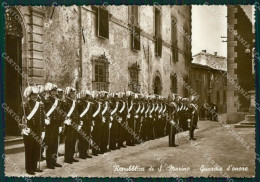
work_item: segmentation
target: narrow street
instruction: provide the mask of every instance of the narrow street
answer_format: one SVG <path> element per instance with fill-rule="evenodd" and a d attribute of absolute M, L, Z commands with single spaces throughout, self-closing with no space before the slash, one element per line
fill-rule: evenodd
<path fill-rule="evenodd" d="M 135 146 L 129 147 L 114 151 L 85 160 L 80 159 L 78 163 L 69 164 L 63 163 L 63 157 L 59 157 L 59 162 L 64 166 L 55 170 L 47 169 L 45 161 L 41 163 L 41 169 L 44 169 L 43 173 L 37 173 L 36 176 L 51 177 L 74 177 L 78 176 L 85 177 L 169 177 L 206 177 L 210 176 L 219 177 L 244 177 L 251 177 L 255 176 L 255 128 L 234 128 L 235 133 L 243 139 L 247 145 L 243 145 L 230 131 L 219 123 L 208 121 L 199 121 L 199 129 L 195 131 L 196 141 L 192 142 L 188 141 L 188 132 L 179 133 L 176 139 L 178 145 L 177 149 L 168 147 L 168 137 L 165 137 L 140 144 Z M 5 171 L 5 176 L 12 176 L 18 173 L 22 175 L 26 174 L 24 168 L 24 152 L 12 154 L 6 154 Z M 124 168 L 129 168 L 130 165 L 138 166 L 135 171 L 119 172 Z M 209 168 L 213 168 L 216 164 L 223 169 L 223 172 L 209 170 Z M 237 171 L 227 170 L 230 164 Z M 237 167 L 241 167 L 239 172 Z"/>

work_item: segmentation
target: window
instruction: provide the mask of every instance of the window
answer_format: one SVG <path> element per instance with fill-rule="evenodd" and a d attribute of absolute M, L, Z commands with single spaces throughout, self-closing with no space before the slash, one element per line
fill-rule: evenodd
<path fill-rule="evenodd" d="M 178 88 L 177 87 L 177 79 L 176 74 L 172 75 L 171 76 L 171 92 L 173 93 L 177 93 Z"/>
<path fill-rule="evenodd" d="M 172 53 L 174 61 L 174 62 L 178 62 L 178 50 L 177 41 L 178 43 L 177 36 L 177 21 L 176 19 L 172 17 L 171 20 L 171 35 L 172 49 Z"/>
<path fill-rule="evenodd" d="M 134 26 L 138 26 L 139 24 L 139 11 L 138 13 L 139 9 L 137 5 L 133 5 L 131 6 L 130 7 L 130 24 Z"/>
<path fill-rule="evenodd" d="M 104 91 L 108 91 L 108 87 L 109 83 L 108 79 L 109 77 L 108 67 L 109 63 L 107 59 L 104 54 L 99 57 L 94 57 L 96 58 L 92 59 L 93 67 L 93 80 L 92 82 L 93 86 L 93 90 Z"/>
<path fill-rule="evenodd" d="M 104 38 L 109 39 L 109 14 L 108 10 L 107 10 L 103 8 L 99 7 L 98 10 L 98 26 L 97 30 L 98 32 L 98 36 Z"/>
<path fill-rule="evenodd" d="M 156 56 L 157 56 L 161 57 L 162 53 L 162 45 L 161 30 L 161 13 L 159 9 L 157 8 L 155 8 L 155 42 L 156 40 L 155 45 L 155 52 Z"/>
<path fill-rule="evenodd" d="M 140 91 L 139 78 L 139 74 L 140 68 L 138 64 L 137 63 L 133 64 L 130 68 L 129 66 L 130 79 L 129 88 L 132 92 L 139 93 Z"/>
<path fill-rule="evenodd" d="M 141 31 L 139 27 L 139 11 L 138 13 L 139 9 L 138 6 L 134 5 L 132 6 L 130 6 L 129 9 L 130 14 L 129 15 L 129 23 L 131 27 L 131 46 L 133 50 L 140 50 L 140 33 Z"/>

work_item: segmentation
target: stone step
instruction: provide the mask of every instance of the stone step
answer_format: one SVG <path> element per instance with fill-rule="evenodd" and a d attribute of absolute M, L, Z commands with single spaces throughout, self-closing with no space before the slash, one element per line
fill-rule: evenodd
<path fill-rule="evenodd" d="M 255 125 L 247 125 L 243 124 L 245 125 L 241 124 L 237 124 L 236 123 L 235 128 L 255 128 Z"/>
<path fill-rule="evenodd" d="M 255 122 L 255 115 L 246 115 L 245 118 L 246 121 L 251 121 Z"/>
<path fill-rule="evenodd" d="M 255 123 L 253 122 L 249 122 L 245 120 L 245 121 L 240 122 L 240 124 L 242 124 L 245 125 L 243 124 L 248 125 L 255 125 Z"/>
<path fill-rule="evenodd" d="M 9 146 L 23 143 L 23 137 L 16 137 L 18 138 L 6 139 L 5 142 L 4 140 L 5 146 Z"/>

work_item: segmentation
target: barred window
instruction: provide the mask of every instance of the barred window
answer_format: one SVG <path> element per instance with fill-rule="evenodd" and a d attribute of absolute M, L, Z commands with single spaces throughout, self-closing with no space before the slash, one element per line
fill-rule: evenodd
<path fill-rule="evenodd" d="M 92 59 L 93 69 L 93 79 L 92 84 L 93 90 L 104 91 L 109 91 L 108 87 L 109 85 L 109 74 L 108 67 L 109 63 L 105 55 L 105 54 L 98 57 L 96 57 Z"/>

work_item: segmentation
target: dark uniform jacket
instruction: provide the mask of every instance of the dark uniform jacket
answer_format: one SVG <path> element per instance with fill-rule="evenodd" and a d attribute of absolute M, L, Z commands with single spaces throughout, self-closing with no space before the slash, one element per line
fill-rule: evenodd
<path fill-rule="evenodd" d="M 39 135 L 40 134 L 44 131 L 45 123 L 44 121 L 45 117 L 44 111 L 44 107 L 43 103 L 40 102 L 39 106 L 37 110 L 33 116 L 29 121 L 28 119 L 26 124 L 28 128 L 29 128 L 35 133 Z M 33 109 L 34 109 L 36 102 L 37 101 L 29 100 L 24 106 L 26 117 L 28 117 Z"/>

